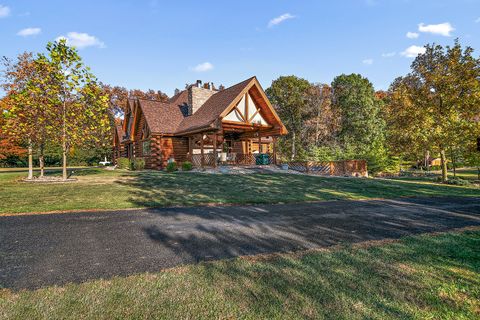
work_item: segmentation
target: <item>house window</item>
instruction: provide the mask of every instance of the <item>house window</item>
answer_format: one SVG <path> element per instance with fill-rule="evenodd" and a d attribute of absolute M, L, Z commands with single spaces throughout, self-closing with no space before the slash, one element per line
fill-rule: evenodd
<path fill-rule="evenodd" d="M 148 141 L 143 141 L 142 144 L 142 150 L 143 156 L 149 156 L 151 153 L 151 149 L 150 140 L 146 140 Z"/>

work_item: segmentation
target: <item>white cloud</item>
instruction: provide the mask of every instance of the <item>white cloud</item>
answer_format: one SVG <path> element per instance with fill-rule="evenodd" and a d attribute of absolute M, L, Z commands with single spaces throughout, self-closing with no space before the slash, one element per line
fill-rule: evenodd
<path fill-rule="evenodd" d="M 3 18 L 9 16 L 11 11 L 9 7 L 7 6 L 0 5 L 0 18 Z"/>
<path fill-rule="evenodd" d="M 423 47 L 413 45 L 409 47 L 404 51 L 400 53 L 402 54 L 400 55 L 410 58 L 415 58 L 417 55 L 425 53 L 426 49 Z"/>
<path fill-rule="evenodd" d="M 382 53 L 382 54 L 381 56 L 385 58 L 387 58 L 392 57 L 396 55 L 396 52 L 389 52 L 387 53 Z"/>
<path fill-rule="evenodd" d="M 480 23 L 480 17 L 478 18 L 473 22 L 477 23 Z"/>
<path fill-rule="evenodd" d="M 37 35 L 41 33 L 41 28 L 27 28 L 20 30 L 17 34 L 17 35 L 25 37 L 30 36 Z"/>
<path fill-rule="evenodd" d="M 94 36 L 88 34 L 86 33 L 70 32 L 65 36 L 61 36 L 57 37 L 57 41 L 61 39 L 66 39 L 67 43 L 67 45 L 75 47 L 79 49 L 86 48 L 86 47 L 95 46 L 100 48 L 104 48 L 106 47 L 104 43 Z"/>
<path fill-rule="evenodd" d="M 362 63 L 366 65 L 372 65 L 374 61 L 373 59 L 369 58 L 367 59 L 362 60 Z"/>
<path fill-rule="evenodd" d="M 425 25 L 424 23 L 420 23 L 418 26 L 418 30 L 421 32 L 430 33 L 449 37 L 450 35 L 451 37 L 451 32 L 455 30 L 455 28 L 448 22 L 444 22 L 446 23 L 437 24 Z"/>
<path fill-rule="evenodd" d="M 293 19 L 297 16 L 292 15 L 289 13 L 285 13 L 269 21 L 268 26 L 270 28 L 283 22 L 290 19 Z"/>
<path fill-rule="evenodd" d="M 199 64 L 191 69 L 196 72 L 204 72 L 212 70 L 215 67 L 209 62 L 206 62 Z"/>
<path fill-rule="evenodd" d="M 415 32 L 407 32 L 406 37 L 410 39 L 415 39 L 419 37 L 419 34 Z"/>

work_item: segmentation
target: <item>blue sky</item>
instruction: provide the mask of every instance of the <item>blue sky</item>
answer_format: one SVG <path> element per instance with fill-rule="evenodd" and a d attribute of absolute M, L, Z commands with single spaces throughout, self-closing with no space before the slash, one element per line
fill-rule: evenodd
<path fill-rule="evenodd" d="M 199 79 L 229 86 L 255 74 L 266 89 L 277 76 L 294 74 L 313 82 L 330 83 L 336 75 L 344 73 L 359 73 L 369 78 L 377 89 L 386 89 L 393 79 L 408 72 L 413 57 L 425 43 L 452 44 L 457 36 L 463 45 L 470 45 L 480 53 L 480 0 L 431 1 L 397 0 L 307 1 L 268 0 L 216 1 L 107 0 L 80 1 L 0 0 L 0 55 L 12 57 L 23 51 L 43 51 L 47 42 L 62 36 L 68 38 L 71 44 L 77 45 L 85 62 L 102 82 L 138 89 L 159 89 L 171 96 L 174 90 Z"/>

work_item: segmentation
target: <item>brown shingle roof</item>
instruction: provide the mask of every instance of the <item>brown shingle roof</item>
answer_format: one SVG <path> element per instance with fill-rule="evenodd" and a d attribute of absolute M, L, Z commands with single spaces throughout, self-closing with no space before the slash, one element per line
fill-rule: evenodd
<path fill-rule="evenodd" d="M 157 101 L 150 100 L 138 99 L 140 107 L 145 117 L 147 123 L 152 133 L 173 134 L 180 123 L 184 118 L 178 105 L 174 104 Z"/>
<path fill-rule="evenodd" d="M 171 134 L 179 134 L 202 128 L 208 128 L 243 90 L 251 81 L 253 77 L 214 94 L 196 111 L 194 115 L 185 117 L 182 112 L 181 107 L 188 103 L 188 91 L 184 90 L 171 98 L 168 102 L 164 102 L 153 100 L 138 99 L 139 105 L 149 127 L 152 133 Z"/>
<path fill-rule="evenodd" d="M 206 128 L 210 126 L 228 106 L 243 90 L 251 81 L 255 77 L 253 77 L 226 89 L 218 92 L 213 95 L 192 115 L 184 118 L 176 130 L 177 133 L 182 133 L 202 128 Z"/>
<path fill-rule="evenodd" d="M 188 94 L 187 90 L 183 90 L 169 99 L 169 103 L 178 104 L 176 105 L 181 105 L 185 103 L 188 103 Z"/>

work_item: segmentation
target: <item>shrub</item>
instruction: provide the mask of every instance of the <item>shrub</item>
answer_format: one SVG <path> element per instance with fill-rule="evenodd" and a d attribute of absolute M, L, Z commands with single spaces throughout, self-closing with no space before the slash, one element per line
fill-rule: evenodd
<path fill-rule="evenodd" d="M 169 162 L 166 167 L 166 171 L 169 172 L 173 172 L 177 170 L 178 169 L 177 166 L 176 162 Z"/>
<path fill-rule="evenodd" d="M 452 185 L 467 186 L 471 184 L 470 181 L 464 179 L 458 178 L 452 178 L 447 181 L 447 183 Z"/>
<path fill-rule="evenodd" d="M 135 158 L 132 162 L 131 166 L 133 170 L 143 170 L 145 167 L 145 160 L 142 158 Z"/>
<path fill-rule="evenodd" d="M 182 163 L 182 170 L 184 171 L 188 171 L 192 170 L 193 166 L 191 162 L 187 161 L 186 161 Z"/>
<path fill-rule="evenodd" d="M 125 158 L 121 157 L 123 158 L 118 158 L 117 163 L 117 165 L 119 169 L 130 169 L 130 160 L 127 158 Z"/>

